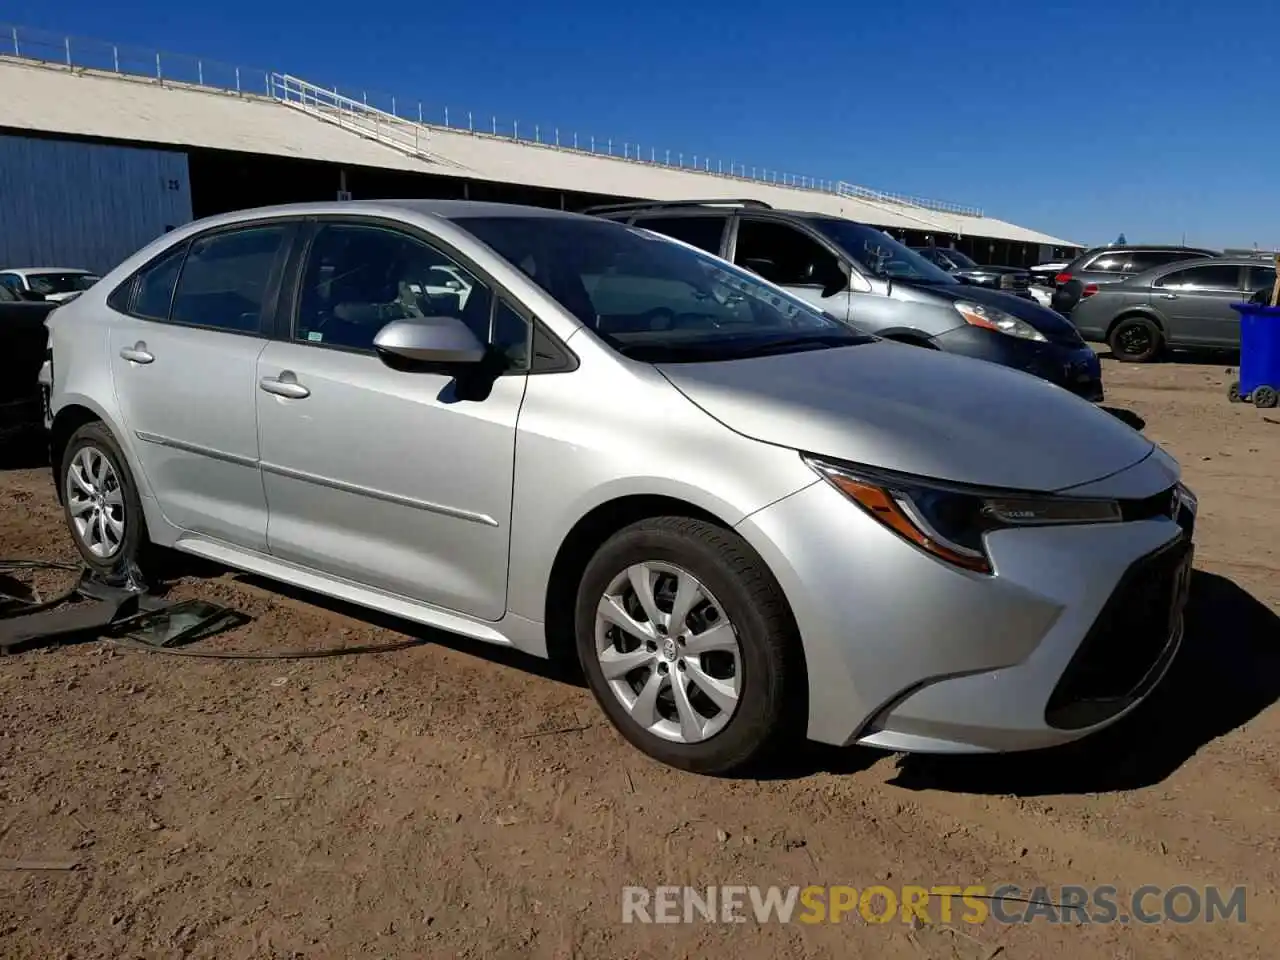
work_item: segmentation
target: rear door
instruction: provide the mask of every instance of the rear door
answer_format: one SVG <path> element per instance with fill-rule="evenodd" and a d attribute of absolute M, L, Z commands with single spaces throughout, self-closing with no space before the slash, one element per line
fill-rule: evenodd
<path fill-rule="evenodd" d="M 1215 263 L 1175 269 L 1160 276 L 1153 283 L 1151 304 L 1167 319 L 1166 338 L 1173 344 L 1229 346 L 1239 342 L 1239 316 L 1230 305 L 1246 298 L 1244 287 L 1246 267 L 1237 264 Z"/>
<path fill-rule="evenodd" d="M 114 312 L 107 332 L 114 384 L 125 426 L 139 442 L 134 445 L 164 516 L 179 528 L 256 551 L 266 550 L 266 504 L 258 462 L 256 366 L 273 321 L 283 268 L 296 226 L 293 222 L 260 222 L 212 231 L 172 248 L 140 271 L 129 285 L 108 301 Z"/>
<path fill-rule="evenodd" d="M 848 272 L 838 257 L 823 243 L 792 223 L 744 214 L 738 219 L 732 259 L 735 264 L 750 270 L 842 321 L 854 322 Z M 839 291 L 827 294 L 825 289 L 840 286 Z M 843 276 L 843 283 L 836 282 Z"/>

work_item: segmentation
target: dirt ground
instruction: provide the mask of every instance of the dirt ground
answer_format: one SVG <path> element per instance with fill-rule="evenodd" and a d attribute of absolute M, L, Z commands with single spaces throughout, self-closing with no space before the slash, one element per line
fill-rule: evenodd
<path fill-rule="evenodd" d="M 1126 367 L 1104 360 L 1109 404 L 1145 419 L 1145 431 L 1179 458 L 1201 502 L 1197 563 L 1185 646 L 1167 681 L 1139 712 L 1094 741 L 1046 754 L 947 760 L 808 748 L 763 780 L 716 780 L 678 773 L 646 760 L 611 731 L 584 688 L 547 666 L 444 635 L 401 653 L 269 662 L 179 659 L 90 643 L 0 657 L 0 955 L 7 958 L 526 957 L 548 958 L 778 956 L 987 960 L 1051 957 L 1274 957 L 1280 834 L 1280 418 L 1280 412 L 1228 404 L 1223 360 Z M 981 885 L 1021 887 L 1114 884 L 1123 899 L 1143 884 L 1248 887 L 1245 924 L 959 923 L 868 923 L 851 914 L 842 924 L 622 924 L 624 885 Z M 173 592 L 230 602 L 256 619 L 213 643 L 231 650 L 346 645 L 421 635 L 410 625 L 219 571 L 183 579 Z M 20 463 L 0 475 L 0 557 L 72 558 L 45 468 Z"/>

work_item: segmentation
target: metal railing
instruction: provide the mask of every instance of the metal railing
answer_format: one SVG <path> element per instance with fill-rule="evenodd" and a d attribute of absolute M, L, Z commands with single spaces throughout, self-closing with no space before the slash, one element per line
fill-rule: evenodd
<path fill-rule="evenodd" d="M 436 163 L 453 164 L 443 158 L 431 154 L 427 148 L 431 136 L 426 125 L 399 117 L 314 84 L 286 74 L 272 73 L 268 79 L 269 96 L 291 107 L 407 154 Z"/>
<path fill-rule="evenodd" d="M 443 106 L 436 107 L 383 94 L 341 92 L 335 87 L 324 87 L 270 69 L 251 69 L 202 58 L 123 45 L 11 25 L 0 25 L 0 56 L 149 80 L 163 84 L 186 85 L 242 95 L 272 98 L 410 154 L 439 163 L 448 162 L 424 152 L 431 128 L 510 140 L 531 145 L 702 174 L 744 182 L 811 191 L 904 208 L 980 217 L 984 214 L 980 208 L 880 191 L 846 182 L 800 175 L 701 155 L 640 144 L 636 141 L 563 132 L 556 126 L 505 121 Z"/>

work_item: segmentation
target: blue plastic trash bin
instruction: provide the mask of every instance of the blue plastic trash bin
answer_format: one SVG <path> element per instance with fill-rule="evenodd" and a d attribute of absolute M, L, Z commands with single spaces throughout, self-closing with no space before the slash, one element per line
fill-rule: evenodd
<path fill-rule="evenodd" d="M 1241 326 L 1239 380 L 1231 385 L 1230 398 L 1234 401 L 1251 401 L 1259 408 L 1276 407 L 1280 399 L 1280 308 L 1251 303 L 1234 303 L 1231 307 L 1239 313 Z"/>

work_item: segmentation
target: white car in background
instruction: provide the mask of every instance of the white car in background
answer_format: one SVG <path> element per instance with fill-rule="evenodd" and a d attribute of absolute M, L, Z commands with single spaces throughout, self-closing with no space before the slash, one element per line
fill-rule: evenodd
<path fill-rule="evenodd" d="M 74 268 L 11 268 L 0 271 L 0 283 L 26 299 L 38 299 L 33 294 L 44 300 L 56 303 L 66 302 L 78 296 L 94 284 L 100 277 L 90 271 Z"/>

